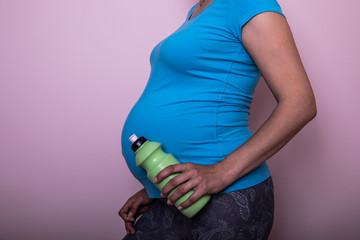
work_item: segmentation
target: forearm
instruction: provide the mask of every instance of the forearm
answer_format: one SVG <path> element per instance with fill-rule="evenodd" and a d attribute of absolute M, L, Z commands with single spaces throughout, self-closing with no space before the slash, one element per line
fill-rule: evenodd
<path fill-rule="evenodd" d="M 272 156 L 277 152 L 288 142 L 315 116 L 316 112 L 311 105 L 305 106 L 297 105 L 293 105 L 289 103 L 279 103 L 270 116 L 254 134 L 250 139 L 230 154 L 218 164 L 223 172 L 225 177 L 224 181 L 226 185 L 229 185 L 255 168 Z"/>

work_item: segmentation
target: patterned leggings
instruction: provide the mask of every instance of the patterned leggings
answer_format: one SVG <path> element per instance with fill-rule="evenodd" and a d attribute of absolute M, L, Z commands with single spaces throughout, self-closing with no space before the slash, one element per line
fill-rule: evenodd
<path fill-rule="evenodd" d="M 132 240 L 132 239 L 145 240 L 217 240 L 215 239 L 228 240 L 238 239 L 245 240 L 267 240 L 273 224 L 274 208 L 274 196 L 272 179 L 270 176 L 268 179 L 252 187 L 226 193 L 213 194 L 211 199 L 205 207 L 196 215 L 190 219 L 186 217 L 172 205 L 166 205 L 166 199 L 162 198 L 156 199 L 143 215 L 135 222 L 136 235 L 126 235 L 122 240 Z"/>

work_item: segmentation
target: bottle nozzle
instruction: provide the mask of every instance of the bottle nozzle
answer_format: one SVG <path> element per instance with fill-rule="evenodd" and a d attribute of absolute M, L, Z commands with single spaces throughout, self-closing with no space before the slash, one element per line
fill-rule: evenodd
<path fill-rule="evenodd" d="M 132 135 L 131 135 L 129 139 L 131 143 L 133 143 L 139 138 L 134 134 Z"/>
<path fill-rule="evenodd" d="M 143 144 L 148 140 L 144 137 L 143 136 L 138 138 L 135 134 L 134 134 L 130 136 L 129 139 L 132 144 L 131 143 L 131 148 L 135 153 L 136 151 L 136 150 L 140 148 L 142 145 Z"/>

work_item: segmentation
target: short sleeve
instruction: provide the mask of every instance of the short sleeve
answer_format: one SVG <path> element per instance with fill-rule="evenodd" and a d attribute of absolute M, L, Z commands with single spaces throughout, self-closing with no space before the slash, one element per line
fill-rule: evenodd
<path fill-rule="evenodd" d="M 286 18 L 279 4 L 276 0 L 230 0 L 228 20 L 228 23 L 230 30 L 239 41 L 241 42 L 242 27 L 255 16 L 260 13 L 269 11 L 276 12 L 282 15 Z"/>

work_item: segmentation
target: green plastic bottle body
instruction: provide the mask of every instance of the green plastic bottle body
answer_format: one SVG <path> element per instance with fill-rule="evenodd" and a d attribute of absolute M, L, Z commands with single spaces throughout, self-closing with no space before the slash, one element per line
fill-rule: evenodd
<path fill-rule="evenodd" d="M 147 141 L 141 145 L 141 147 L 136 150 L 136 165 L 139 167 L 143 167 L 147 172 L 147 176 L 152 183 L 157 174 L 162 170 L 168 166 L 181 163 L 171 154 L 166 153 L 162 150 L 161 143 Z M 211 197 L 210 195 L 204 195 L 197 201 L 187 208 L 180 210 L 186 217 L 190 218 L 197 214 L 207 203 Z M 166 184 L 170 180 L 179 174 L 172 174 L 159 183 L 158 184 L 154 183 L 154 184 L 160 191 Z M 178 199 L 174 204 L 177 207 L 183 202 L 190 197 L 194 190 L 190 190 L 190 191 Z M 169 197 L 173 194 L 180 185 L 179 185 L 170 192 Z"/>

